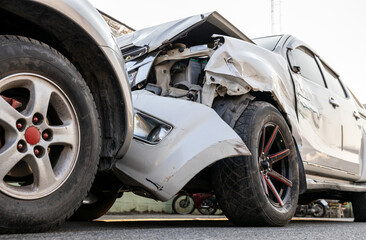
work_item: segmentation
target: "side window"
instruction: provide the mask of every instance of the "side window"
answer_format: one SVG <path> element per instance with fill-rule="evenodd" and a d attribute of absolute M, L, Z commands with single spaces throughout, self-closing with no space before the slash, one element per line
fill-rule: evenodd
<path fill-rule="evenodd" d="M 324 81 L 317 63 L 312 53 L 309 51 L 305 49 L 301 48 L 297 48 L 291 51 L 292 55 L 292 64 L 300 67 L 300 74 L 307 79 L 313 82 L 325 87 Z"/>
<path fill-rule="evenodd" d="M 347 97 L 343 87 L 340 82 L 338 76 L 325 64 L 320 60 L 320 61 L 322 65 L 323 74 L 327 84 L 328 89 L 340 96 L 345 98 L 346 97 Z"/>

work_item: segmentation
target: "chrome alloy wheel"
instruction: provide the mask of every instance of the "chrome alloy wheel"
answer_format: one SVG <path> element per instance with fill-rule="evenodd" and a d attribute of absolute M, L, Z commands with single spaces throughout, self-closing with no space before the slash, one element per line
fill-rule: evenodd
<path fill-rule="evenodd" d="M 290 192 L 293 185 L 289 168 L 288 156 L 290 155 L 290 149 L 286 143 L 278 125 L 267 123 L 262 129 L 258 150 L 259 162 L 259 171 L 265 193 L 272 204 L 277 207 L 283 207 L 286 202 Z"/>
<path fill-rule="evenodd" d="M 78 157 L 80 142 L 80 136 L 79 125 L 74 108 L 65 93 L 50 80 L 42 76 L 29 73 L 19 73 L 0 79 L 0 191 L 14 198 L 27 200 L 38 199 L 49 195 L 58 189 L 68 178 L 74 167 Z"/>

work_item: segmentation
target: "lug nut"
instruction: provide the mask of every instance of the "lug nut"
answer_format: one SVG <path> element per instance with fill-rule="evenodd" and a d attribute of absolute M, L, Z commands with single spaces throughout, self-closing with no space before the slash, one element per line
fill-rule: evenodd
<path fill-rule="evenodd" d="M 18 124 L 16 125 L 18 130 L 19 130 L 24 126 L 20 123 L 16 123 Z"/>
<path fill-rule="evenodd" d="M 39 120 L 38 117 L 34 116 L 33 118 L 33 122 L 36 123 L 38 123 Z"/>
<path fill-rule="evenodd" d="M 17 146 L 17 148 L 20 152 L 22 150 L 24 146 L 22 145 L 24 144 L 19 143 Z"/>
<path fill-rule="evenodd" d="M 40 153 L 40 152 L 36 147 L 34 150 L 34 153 L 37 157 Z"/>
<path fill-rule="evenodd" d="M 48 139 L 49 138 L 49 134 L 46 132 L 44 132 L 42 136 L 44 140 Z"/>

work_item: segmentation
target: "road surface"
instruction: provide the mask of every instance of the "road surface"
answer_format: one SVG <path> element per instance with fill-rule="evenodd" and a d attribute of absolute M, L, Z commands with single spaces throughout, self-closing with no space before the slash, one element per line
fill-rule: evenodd
<path fill-rule="evenodd" d="M 230 223 L 225 217 L 217 216 L 187 215 L 188 216 L 176 215 L 128 215 L 124 216 L 105 216 L 101 220 L 92 222 L 67 222 L 54 231 L 36 234 L 24 234 L 0 235 L 0 239 L 77 239 L 99 239 L 103 240 L 116 239 L 135 239 L 139 240 L 152 239 L 182 239 L 186 240 L 201 239 L 264 239 L 278 240 L 303 239 L 365 239 L 366 233 L 366 223 L 354 223 L 352 219 L 334 219 L 322 220 L 296 219 L 291 221 L 289 225 L 279 228 L 269 228 L 237 227 Z"/>

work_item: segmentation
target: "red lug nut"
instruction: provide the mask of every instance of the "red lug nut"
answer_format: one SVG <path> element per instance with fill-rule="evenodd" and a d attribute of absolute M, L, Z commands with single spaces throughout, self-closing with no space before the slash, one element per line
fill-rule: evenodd
<path fill-rule="evenodd" d="M 39 121 L 38 117 L 34 116 L 33 118 L 33 122 L 36 123 Z"/>
<path fill-rule="evenodd" d="M 46 139 L 45 140 L 49 138 L 49 134 L 46 132 L 44 132 L 42 136 L 44 138 L 42 139 Z"/>
<path fill-rule="evenodd" d="M 19 151 L 23 149 L 23 144 L 19 143 L 17 146 L 17 148 Z"/>
<path fill-rule="evenodd" d="M 40 152 L 36 147 L 34 150 L 34 153 L 37 157 L 40 153 Z"/>
<path fill-rule="evenodd" d="M 16 127 L 17 125 L 17 129 L 20 129 L 24 126 L 20 123 L 17 123 Z"/>

